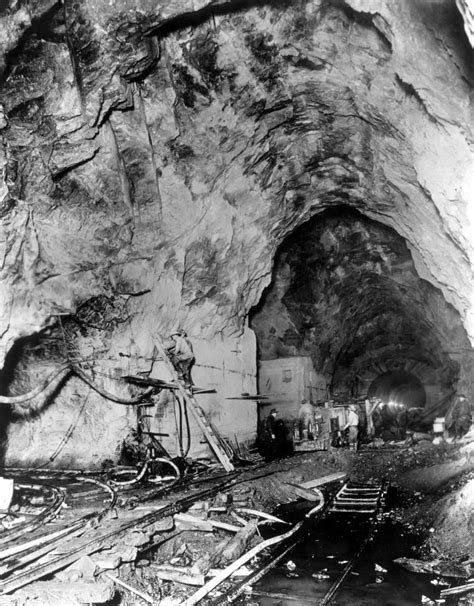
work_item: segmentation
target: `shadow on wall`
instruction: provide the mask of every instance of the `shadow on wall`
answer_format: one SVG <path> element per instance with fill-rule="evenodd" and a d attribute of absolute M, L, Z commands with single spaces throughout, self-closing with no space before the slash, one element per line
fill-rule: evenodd
<path fill-rule="evenodd" d="M 23 350 L 23 345 L 21 339 L 15 343 L 6 356 L 4 367 L 0 372 L 0 395 L 9 395 L 9 388 L 13 381 L 15 369 L 17 366 Z M 4 461 L 5 451 L 8 435 L 8 427 L 13 415 L 12 406 L 5 404 L 0 404 L 0 465 L 4 467 Z"/>
<path fill-rule="evenodd" d="M 3 368 L 0 372 L 0 395 L 9 396 L 16 396 L 25 394 L 37 386 L 36 381 L 40 381 L 44 376 L 45 370 L 50 370 L 54 367 L 55 361 L 59 360 L 57 339 L 53 337 L 46 337 L 40 333 L 17 340 L 8 353 Z M 46 407 L 50 405 L 61 388 L 63 380 L 51 390 L 42 390 L 46 393 L 40 392 L 36 398 L 32 398 L 16 405 L 0 404 L 0 466 L 4 465 L 10 423 L 19 419 L 28 419 L 41 413 Z"/>
<path fill-rule="evenodd" d="M 409 408 L 424 408 L 426 401 L 426 392 L 420 380 L 411 373 L 404 371 L 389 371 L 377 377 L 371 384 L 368 391 L 368 397 L 376 397 L 386 403 L 402 404 Z"/>

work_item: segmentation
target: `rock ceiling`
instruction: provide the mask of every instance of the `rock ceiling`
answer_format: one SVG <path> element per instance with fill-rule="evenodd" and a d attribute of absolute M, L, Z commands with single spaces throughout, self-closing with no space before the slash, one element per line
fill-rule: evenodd
<path fill-rule="evenodd" d="M 323 320 L 324 297 L 337 298 L 336 315 L 343 323 L 361 302 L 358 329 L 343 356 L 359 358 L 369 341 L 376 350 L 386 346 L 397 322 L 403 346 L 445 360 L 432 349 L 460 343 L 460 324 L 450 325 L 456 313 L 472 341 L 474 334 L 472 264 L 473 171 L 471 103 L 472 59 L 460 14 L 452 2 L 348 0 L 290 0 L 269 2 L 110 0 L 39 0 L 0 6 L 2 54 L 0 189 L 2 224 L 0 327 L 2 360 L 18 337 L 29 336 L 99 300 L 124 319 L 101 326 L 113 340 L 165 331 L 179 318 L 196 337 L 238 333 L 270 281 L 273 259 L 280 244 L 294 232 L 305 237 L 284 255 L 293 289 L 283 303 L 297 326 L 321 334 L 315 357 L 334 356 L 350 328 L 329 335 Z M 336 236 L 338 227 L 326 218 L 324 234 L 311 218 L 341 205 L 360 212 L 353 226 L 342 220 L 347 239 Z M 361 300 L 350 300 L 355 278 L 338 275 L 355 270 L 365 288 Z M 313 290 L 323 280 L 330 281 L 323 298 Z M 304 255 L 312 257 L 307 272 L 297 268 Z M 334 237 L 338 246 L 333 266 L 330 251 Z M 374 280 L 368 268 L 378 265 L 382 270 Z M 317 310 L 304 302 L 310 294 L 317 302 Z M 303 304 L 298 307 L 295 293 L 303 293 Z M 420 323 L 431 330 L 414 330 Z"/>

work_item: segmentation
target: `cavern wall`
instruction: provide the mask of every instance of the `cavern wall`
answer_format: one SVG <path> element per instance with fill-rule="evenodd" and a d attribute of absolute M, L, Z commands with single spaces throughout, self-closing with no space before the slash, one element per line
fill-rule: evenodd
<path fill-rule="evenodd" d="M 226 394 L 255 389 L 255 345 L 237 347 L 250 309 L 257 304 L 271 277 L 273 255 L 284 238 L 313 216 L 335 205 L 345 204 L 395 230 L 406 242 L 419 276 L 435 287 L 458 313 L 472 342 L 474 335 L 472 276 L 472 119 L 469 99 L 471 75 L 461 17 L 453 3 L 411 1 L 325 0 L 257 2 L 155 1 L 146 0 L 61 2 L 43 0 L 2 8 L 0 38 L 3 42 L 1 104 L 0 195 L 2 218 L 1 244 L 0 356 L 3 361 L 17 340 L 50 329 L 63 341 L 62 349 L 47 357 L 48 344 L 20 359 L 14 375 L 3 377 L 5 388 L 17 394 L 49 366 L 70 358 L 121 395 L 132 392 L 118 378 L 144 359 L 151 367 L 154 340 L 180 321 L 198 346 L 199 382 L 212 381 L 219 395 L 208 403 L 220 410 Z M 35 421 L 17 419 L 10 426 L 9 448 L 19 451 L 29 436 L 56 431 L 60 417 L 68 427 L 87 397 L 87 409 L 69 442 L 70 449 L 84 465 L 113 456 L 133 413 L 107 401 L 73 378 Z M 227 373 L 209 376 L 203 369 L 233 358 L 249 372 L 229 389 Z M 471 353 L 460 352 L 463 388 L 473 393 Z M 90 432 L 85 423 L 99 418 L 104 427 Z M 101 445 L 92 457 L 86 435 Z"/>

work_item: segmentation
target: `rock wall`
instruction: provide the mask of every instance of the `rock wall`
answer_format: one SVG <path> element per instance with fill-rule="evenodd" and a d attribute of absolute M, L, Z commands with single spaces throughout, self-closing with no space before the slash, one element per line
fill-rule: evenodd
<path fill-rule="evenodd" d="M 195 2 L 67 0 L 62 4 L 40 0 L 1 9 L 0 37 L 4 39 L 0 163 L 1 248 L 0 357 L 3 361 L 17 339 L 57 328 L 59 316 L 77 326 L 73 342 L 77 362 L 118 378 L 126 367 L 118 354 L 152 357 L 153 340 L 180 321 L 195 342 L 222 343 L 214 358 L 230 358 L 250 311 L 270 280 L 274 253 L 284 238 L 305 221 L 333 205 L 348 205 L 392 228 L 407 241 L 418 274 L 437 288 L 458 313 L 472 342 L 474 331 L 472 264 L 472 167 L 469 58 L 462 37 L 462 19 L 448 1 L 426 6 L 421 2 L 374 2 L 370 0 L 279 2 L 253 6 L 236 2 Z M 125 414 L 92 395 L 89 410 L 103 422 Z M 100 323 L 91 329 L 91 319 L 80 314 L 101 301 Z M 122 420 L 103 452 L 113 453 L 123 430 Z M 239 363 L 256 367 L 251 348 L 238 355 Z M 68 394 L 84 398 L 88 389 L 75 385 Z M 60 399 L 50 405 L 51 414 L 62 416 Z M 215 380 L 221 397 L 226 391 L 226 377 Z M 21 444 L 25 434 L 19 425 L 15 439 Z M 115 380 L 116 388 L 126 393 L 128 388 Z M 82 448 L 74 437 L 71 448 Z"/>

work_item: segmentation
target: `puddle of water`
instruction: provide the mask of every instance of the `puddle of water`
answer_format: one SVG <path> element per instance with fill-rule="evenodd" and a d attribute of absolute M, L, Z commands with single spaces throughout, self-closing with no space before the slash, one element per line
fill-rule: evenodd
<path fill-rule="evenodd" d="M 254 591 L 241 599 L 240 603 L 256 603 L 262 606 L 274 606 L 317 605 L 340 575 L 366 535 L 368 527 L 363 517 L 358 515 L 349 517 L 329 517 L 322 523 L 316 525 L 302 542 L 286 555 L 282 561 L 254 586 Z M 352 569 L 339 592 L 331 602 L 331 606 L 420 606 L 423 594 L 433 600 L 439 598 L 440 588 L 430 584 L 431 576 L 407 572 L 392 561 L 399 557 L 416 557 L 414 550 L 422 538 L 409 532 L 402 524 L 386 519 L 379 527 L 377 532 Z M 281 509 L 278 514 L 288 518 L 300 518 L 305 505 L 298 505 L 285 513 Z M 294 563 L 294 567 L 286 565 L 290 561 Z"/>

